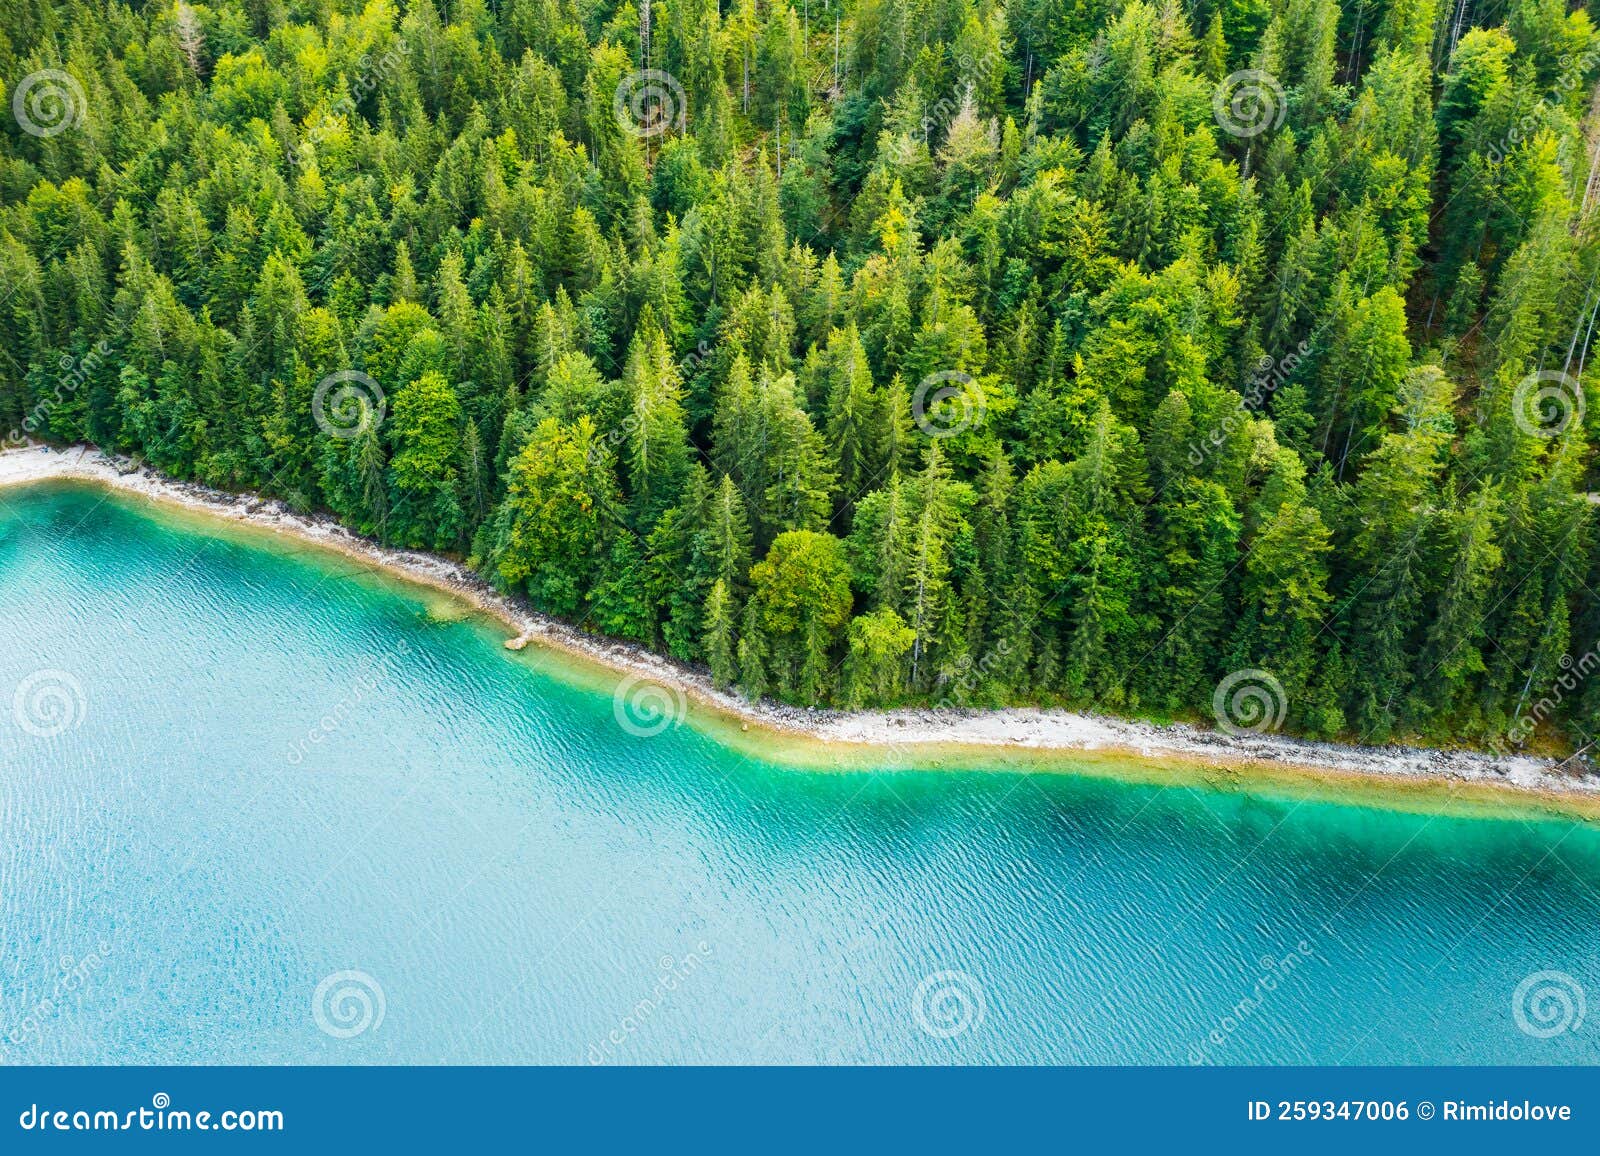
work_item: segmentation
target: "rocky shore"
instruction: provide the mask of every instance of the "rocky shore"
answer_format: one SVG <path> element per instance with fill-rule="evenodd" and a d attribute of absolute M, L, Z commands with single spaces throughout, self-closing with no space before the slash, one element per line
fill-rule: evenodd
<path fill-rule="evenodd" d="M 518 651 L 531 643 L 558 649 L 627 675 L 644 678 L 751 726 L 830 744 L 904 748 L 971 747 L 1043 751 L 1123 753 L 1149 760 L 1173 759 L 1248 769 L 1251 765 L 1395 781 L 1474 784 L 1526 793 L 1600 800 L 1600 776 L 1580 761 L 1398 746 L 1368 747 L 1299 740 L 1275 734 L 1228 734 L 1186 724 L 1164 725 L 1054 709 L 922 709 L 850 712 L 797 708 L 766 702 L 754 704 L 713 686 L 707 674 L 630 644 L 595 636 L 548 617 L 499 592 L 461 564 L 434 555 L 385 547 L 356 535 L 329 518 L 297 514 L 278 502 L 167 479 L 132 462 L 89 449 L 30 446 L 0 452 L 0 488 L 58 479 L 80 480 L 162 503 L 261 527 L 338 551 L 354 559 L 461 598 L 503 623 L 511 636 L 505 645 Z"/>

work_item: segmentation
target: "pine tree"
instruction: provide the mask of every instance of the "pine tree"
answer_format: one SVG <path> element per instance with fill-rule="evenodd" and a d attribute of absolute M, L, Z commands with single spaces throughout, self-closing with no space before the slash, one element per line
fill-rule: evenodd
<path fill-rule="evenodd" d="M 703 646 L 715 685 L 724 689 L 736 680 L 738 673 L 738 645 L 735 626 L 737 613 L 733 598 L 725 581 L 719 578 L 714 584 L 707 599 Z"/>
<path fill-rule="evenodd" d="M 1595 402 L 1586 384 L 1600 299 L 1587 103 L 1597 71 L 1591 15 L 1555 4 L 1515 3 L 1502 17 L 1410 0 L 1343 11 L 1331 0 L 1233 0 L 1188 14 L 1152 5 L 846 3 L 841 11 L 748 2 L 600 12 L 563 0 L 278 10 L 239 24 L 182 3 L 142 30 L 79 5 L 65 48 L 58 17 L 10 19 L 0 52 L 23 72 L 60 62 L 86 90 L 92 114 L 56 135 L 0 134 L 0 436 L 98 444 L 175 477 L 266 495 L 399 545 L 455 553 L 541 609 L 711 667 L 719 683 L 806 704 L 1067 702 L 1202 716 L 1225 669 L 1264 668 L 1284 685 L 1290 730 L 1327 737 L 1581 741 L 1600 697 L 1547 704 L 1600 622 L 1583 589 L 1594 584 Z M 967 414 L 954 433 L 926 420 L 932 387 L 958 381 Z M 335 388 L 355 383 L 366 396 L 342 429 Z M 672 76 L 630 100 L 644 69 Z"/>

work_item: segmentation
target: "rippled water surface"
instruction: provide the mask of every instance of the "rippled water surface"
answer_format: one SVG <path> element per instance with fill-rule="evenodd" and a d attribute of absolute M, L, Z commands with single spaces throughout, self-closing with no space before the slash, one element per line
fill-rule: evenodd
<path fill-rule="evenodd" d="M 645 738 L 618 727 L 611 695 L 554 673 L 549 656 L 508 654 L 494 629 L 343 561 L 160 515 L 85 488 L 0 491 L 0 1048 L 7 1062 L 1194 1062 L 1593 1062 L 1600 1059 L 1600 1007 L 1579 1023 L 1575 1000 L 1600 1001 L 1600 836 L 1569 820 L 1451 818 L 1088 777 L 984 771 L 809 772 L 749 760 L 685 725 Z"/>

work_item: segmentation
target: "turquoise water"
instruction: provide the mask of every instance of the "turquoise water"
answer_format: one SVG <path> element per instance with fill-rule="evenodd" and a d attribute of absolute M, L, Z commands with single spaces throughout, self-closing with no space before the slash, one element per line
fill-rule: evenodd
<path fill-rule="evenodd" d="M 505 652 L 501 634 L 335 558 L 211 535 L 86 488 L 0 491 L 0 1057 L 9 1062 L 1220 1062 L 1595 1062 L 1599 1060 L 1600 860 L 1597 831 L 1571 821 L 1455 818 L 1077 776 L 996 772 L 808 772 L 745 759 L 683 724 L 646 737 L 619 727 L 611 695 L 551 676 L 548 659 Z"/>

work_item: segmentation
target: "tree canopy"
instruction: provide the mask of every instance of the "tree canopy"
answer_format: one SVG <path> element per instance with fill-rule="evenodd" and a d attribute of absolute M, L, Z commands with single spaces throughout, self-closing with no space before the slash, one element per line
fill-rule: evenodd
<path fill-rule="evenodd" d="M 709 666 L 717 682 L 803 704 L 1056 703 L 1167 716 L 1209 716 L 1240 671 L 1275 683 L 1284 727 L 1315 736 L 1586 744 L 1600 721 L 1600 684 L 1573 676 L 1600 661 L 1600 558 L 1593 529 L 1595 407 L 1582 383 L 1600 301 L 1599 33 L 1585 8 L 1549 0 L 1447 6 L 1428 0 L 1203 0 L 1064 5 L 1051 0 L 656 0 L 346 0 L 232 5 L 6 0 L 0 54 L 9 116 L 0 119 L 0 435 L 102 445 L 180 477 L 326 510 L 385 542 L 454 554 L 548 613 Z"/>

